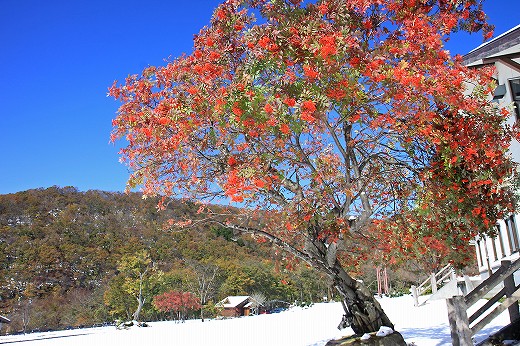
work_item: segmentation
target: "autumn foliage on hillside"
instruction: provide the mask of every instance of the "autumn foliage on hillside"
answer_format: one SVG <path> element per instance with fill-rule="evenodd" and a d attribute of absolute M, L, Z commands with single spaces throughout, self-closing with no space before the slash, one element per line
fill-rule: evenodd
<path fill-rule="evenodd" d="M 129 187 L 142 186 L 145 194 L 189 198 L 202 203 L 227 201 L 244 207 L 238 212 L 229 212 L 226 226 L 269 240 L 333 278 L 345 299 L 346 319 L 358 334 L 377 330 L 380 324 L 392 325 L 370 295 L 344 271 L 343 264 L 358 251 L 361 259 L 387 238 L 403 239 L 403 243 L 392 242 L 389 251 L 414 245 L 409 239 L 437 239 L 445 245 L 446 255 L 456 254 L 475 234 L 489 232 L 498 218 L 513 210 L 512 190 L 506 183 L 514 167 L 506 152 L 517 131 L 506 125 L 507 111 L 500 111 L 488 102 L 494 87 L 491 69 L 476 70 L 463 67 L 460 57 L 452 57 L 443 44 L 456 30 L 483 31 L 487 38 L 491 33 L 479 0 L 342 0 L 298 1 L 228 0 L 216 9 L 209 25 L 195 35 L 193 51 L 159 67 L 150 67 L 110 87 L 110 95 L 122 102 L 114 124 L 113 139 L 125 138 L 128 144 L 121 152 L 132 171 Z M 212 215 L 202 204 L 200 218 L 182 220 L 182 225 L 211 220 Z M 258 219 L 259 212 L 270 215 L 270 219 Z M 373 247 L 361 244 L 368 238 Z"/>
<path fill-rule="evenodd" d="M 297 266 L 293 272 L 286 271 L 282 255 L 273 252 L 271 248 L 246 237 L 235 235 L 232 230 L 219 227 L 204 227 L 182 232 L 177 228 L 161 230 L 168 219 L 187 215 L 196 216 L 198 206 L 188 202 L 171 201 L 166 211 L 157 212 L 158 199 L 143 199 L 140 193 L 127 194 L 101 191 L 81 192 L 72 187 L 50 187 L 0 196 L 0 315 L 8 317 L 12 322 L 1 326 L 0 334 L 88 326 L 105 323 L 113 323 L 115 319 L 131 320 L 137 308 L 140 285 L 143 305 L 139 316 L 142 321 L 170 319 L 171 315 L 153 306 L 153 297 L 171 291 L 193 293 L 204 307 L 204 318 L 215 317 L 212 305 L 229 295 L 249 295 L 260 292 L 269 299 L 319 301 L 327 292 L 329 283 L 318 274 L 303 266 Z M 196 318 L 202 315 L 200 311 L 187 316 Z"/>

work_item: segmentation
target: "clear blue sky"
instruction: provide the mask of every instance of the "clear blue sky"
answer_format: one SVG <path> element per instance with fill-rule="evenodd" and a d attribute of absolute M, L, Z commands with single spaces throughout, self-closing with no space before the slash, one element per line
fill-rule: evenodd
<path fill-rule="evenodd" d="M 32 188 L 57 186 L 75 186 L 84 191 L 91 189 L 123 191 L 128 174 L 126 167 L 118 162 L 118 147 L 109 143 L 111 124 L 118 106 L 116 101 L 106 97 L 107 89 L 115 79 L 122 80 L 129 74 L 140 73 L 147 65 L 161 65 L 168 56 L 176 57 L 182 53 L 191 51 L 193 34 L 209 22 L 212 11 L 220 1 L 216 0 L 149 0 L 145 1 L 125 0 L 89 0 L 85 1 L 57 0 L 0 0 L 0 194 L 11 193 Z M 485 8 L 498 35 L 520 23 L 520 0 L 487 0 Z M 462 34 L 453 38 L 447 47 L 454 53 L 464 54 L 482 43 L 482 36 Z"/>

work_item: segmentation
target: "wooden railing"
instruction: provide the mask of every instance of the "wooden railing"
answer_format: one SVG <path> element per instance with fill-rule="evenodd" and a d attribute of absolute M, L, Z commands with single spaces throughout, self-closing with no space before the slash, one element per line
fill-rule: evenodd
<path fill-rule="evenodd" d="M 457 279 L 453 268 L 450 263 L 436 273 L 431 273 L 430 277 L 423 282 L 417 287 L 415 285 L 411 286 L 411 290 L 414 301 L 414 306 L 419 306 L 419 297 L 425 292 L 431 289 L 432 294 L 435 294 L 439 288 L 439 285 L 443 285 L 448 279 Z"/>
<path fill-rule="evenodd" d="M 514 273 L 520 269 L 520 258 L 513 262 L 506 260 L 502 261 L 501 267 L 466 296 L 457 296 L 447 299 L 448 315 L 450 326 L 452 341 L 453 346 L 473 346 L 472 337 L 485 326 L 504 311 L 509 308 L 510 321 L 513 322 L 520 317 L 518 302 L 520 299 L 520 285 L 516 285 L 514 279 Z M 494 288 L 501 283 L 505 284 L 503 288 L 485 304 L 474 313 L 468 317 L 467 310 L 486 295 Z M 498 306 L 486 315 L 483 315 L 496 303 L 505 296 L 506 298 Z"/>

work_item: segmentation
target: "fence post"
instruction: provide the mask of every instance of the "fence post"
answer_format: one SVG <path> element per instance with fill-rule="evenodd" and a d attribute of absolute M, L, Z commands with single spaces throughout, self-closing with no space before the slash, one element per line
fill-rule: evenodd
<path fill-rule="evenodd" d="M 450 278 L 452 280 L 457 280 L 457 275 L 454 269 L 451 269 Z"/>
<path fill-rule="evenodd" d="M 506 297 L 510 297 L 516 291 L 516 287 L 514 279 L 514 273 L 504 279 L 505 293 Z M 519 304 L 515 301 L 508 309 L 510 318 L 510 322 L 513 322 L 519 318 L 520 318 Z M 501 266 L 505 268 L 505 267 L 510 266 L 511 262 L 510 260 L 501 260 Z"/>
<path fill-rule="evenodd" d="M 473 346 L 472 335 L 471 329 L 469 327 L 469 322 L 467 314 L 467 307 L 463 296 L 454 296 L 454 297 L 446 299 L 447 304 L 448 316 L 452 341 L 453 346 Z"/>
<path fill-rule="evenodd" d="M 418 300 L 418 296 L 417 287 L 414 285 L 411 286 L 411 291 L 413 298 L 414 302 L 414 306 L 418 307 L 417 306 L 419 305 Z"/>
<path fill-rule="evenodd" d="M 435 294 L 437 291 L 437 282 L 436 278 L 435 273 L 431 273 L 430 279 L 431 283 L 432 294 Z"/>

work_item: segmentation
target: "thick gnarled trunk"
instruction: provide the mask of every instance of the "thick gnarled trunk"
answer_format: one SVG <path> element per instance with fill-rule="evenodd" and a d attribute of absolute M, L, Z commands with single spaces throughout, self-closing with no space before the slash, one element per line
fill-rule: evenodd
<path fill-rule="evenodd" d="M 379 330 L 380 326 L 394 327 L 392 323 L 381 307 L 379 303 L 369 291 L 362 283 L 355 280 L 348 275 L 337 262 L 334 267 L 334 274 L 331 274 L 336 289 L 342 297 L 342 303 L 345 313 L 338 328 L 343 329 L 347 327 L 351 327 L 355 334 L 361 335 Z"/>
<path fill-rule="evenodd" d="M 343 268 L 337 257 L 337 248 L 336 244 L 325 245 L 321 240 L 307 243 L 306 252 L 312 260 L 309 262 L 314 265 L 316 269 L 320 270 L 327 274 L 332 281 L 334 286 L 342 298 L 342 302 L 345 313 L 339 326 L 340 330 L 350 326 L 356 335 L 378 331 L 381 326 L 393 327 L 392 323 L 381 307 L 379 303 L 365 286 L 360 282 L 351 277 Z"/>

